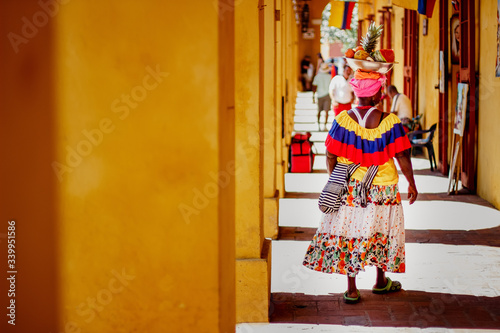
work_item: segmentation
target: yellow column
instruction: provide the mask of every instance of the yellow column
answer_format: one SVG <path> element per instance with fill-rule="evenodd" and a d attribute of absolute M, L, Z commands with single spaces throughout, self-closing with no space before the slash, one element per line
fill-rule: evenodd
<path fill-rule="evenodd" d="M 235 117 L 236 151 L 236 264 L 237 298 L 236 317 L 238 322 L 268 322 L 269 292 L 269 259 L 270 251 L 266 251 L 266 258 L 263 254 L 264 237 L 263 218 L 262 171 L 263 163 L 261 153 L 262 137 L 260 131 L 263 123 L 260 118 L 262 93 L 260 95 L 260 56 L 259 13 L 258 1 L 239 1 L 235 7 Z"/>
<path fill-rule="evenodd" d="M 282 62 L 281 90 L 283 105 L 283 120 L 282 118 L 284 129 L 283 137 L 281 140 L 281 171 L 283 175 L 283 191 L 279 194 L 284 197 L 284 175 L 288 170 L 289 148 L 291 141 L 291 134 L 293 130 L 293 117 L 294 113 L 295 99 L 292 100 L 291 87 L 296 78 L 292 78 L 292 66 L 298 64 L 297 59 L 293 59 L 292 36 L 294 32 L 293 15 L 292 3 L 286 0 L 282 0 L 281 8 L 282 14 L 281 36 L 282 40 L 281 44 L 283 61 Z"/>
<path fill-rule="evenodd" d="M 295 13 L 292 6 L 289 16 L 288 21 L 290 25 L 291 45 L 291 65 L 290 63 L 291 74 L 289 86 L 289 91 L 290 99 L 292 102 L 293 116 L 294 116 L 297 93 L 300 82 L 298 79 L 300 76 L 300 60 L 302 60 L 298 58 L 298 42 L 297 25 L 295 19 Z M 292 117 L 292 128 L 293 130 L 294 119 Z"/>
<path fill-rule="evenodd" d="M 2 207 L 2 221 L 15 218 L 18 225 L 20 278 L 17 298 L 19 302 L 17 330 L 24 332 L 232 332 L 235 326 L 234 137 L 233 69 L 231 60 L 234 53 L 231 1 L 190 3 L 170 3 L 159 0 L 144 1 L 85 1 L 10 2 L 1 29 L 3 35 L 13 32 L 24 38 L 17 51 L 1 46 L 9 52 L 2 66 L 2 111 L 1 132 L 11 135 L 8 148 L 0 150 L 0 157 L 17 165 L 2 173 Z M 33 304 L 34 297 L 43 300 L 43 307 Z"/>
<path fill-rule="evenodd" d="M 239 2 L 235 8 L 235 106 L 236 158 L 236 211 L 237 227 L 236 234 L 237 258 L 255 258 L 260 256 L 260 245 L 263 239 L 260 221 L 261 194 L 260 189 L 260 160 L 259 105 L 259 25 L 258 9 L 254 2 Z"/>
<path fill-rule="evenodd" d="M 275 89 L 276 127 L 275 143 L 276 149 L 275 167 L 276 169 L 276 187 L 279 193 L 279 197 L 284 197 L 284 173 L 285 163 L 283 159 L 283 139 L 284 135 L 283 126 L 284 105 L 285 101 L 284 90 L 284 72 L 283 68 L 284 64 L 283 28 L 284 26 L 283 22 L 285 17 L 283 13 L 282 2 L 284 0 L 275 1 L 276 6 L 276 10 L 279 15 L 279 19 L 276 23 L 275 28 L 275 34 L 276 38 L 275 47 L 276 81 Z"/>
<path fill-rule="evenodd" d="M 285 136 L 286 152 L 285 158 L 288 163 L 288 148 L 291 143 L 291 133 L 293 132 L 294 124 L 294 108 L 296 101 L 293 97 L 293 83 L 295 79 L 292 75 L 294 65 L 298 62 L 293 57 L 293 37 L 292 39 L 293 31 L 293 13 L 292 2 L 286 0 L 283 5 L 285 12 L 285 18 L 286 28 L 285 32 L 286 44 L 286 78 L 285 76 L 286 84 L 286 115 L 287 119 L 286 124 L 286 138 Z"/>
<path fill-rule="evenodd" d="M 264 0 L 261 12 L 261 28 L 262 32 L 261 48 L 262 68 L 260 69 L 261 75 L 261 80 L 260 84 L 262 94 L 261 98 L 262 104 L 261 109 L 263 116 L 263 127 L 261 134 L 263 141 L 263 184 L 264 206 L 264 233 L 265 237 L 276 239 L 278 235 L 278 219 L 279 193 L 276 187 L 276 143 L 275 139 L 276 133 L 276 123 L 277 113 L 281 110 L 276 108 L 275 100 L 276 98 L 275 86 L 276 82 L 275 49 L 275 0 Z"/>

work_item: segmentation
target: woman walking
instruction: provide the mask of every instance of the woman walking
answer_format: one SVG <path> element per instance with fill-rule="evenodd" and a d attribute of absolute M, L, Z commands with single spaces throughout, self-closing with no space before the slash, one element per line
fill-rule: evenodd
<path fill-rule="evenodd" d="M 377 267 L 377 276 L 372 292 L 382 294 L 401 290 L 401 284 L 385 276 L 386 272 L 401 273 L 405 272 L 405 241 L 404 220 L 400 194 L 398 188 L 398 174 L 394 161 L 395 157 L 409 184 L 408 191 L 409 204 L 414 204 L 418 194 L 414 179 L 409 150 L 411 146 L 400 120 L 396 115 L 384 113 L 374 107 L 380 102 L 382 85 L 385 81 L 385 76 L 377 72 L 362 72 L 358 70 L 350 83 L 360 105 L 351 110 L 342 112 L 335 118 L 326 140 L 327 154 L 327 170 L 330 175 L 337 164 L 360 164 L 348 182 L 347 190 L 341 194 L 341 203 L 338 211 L 328 214 L 323 214 L 320 225 L 307 251 L 303 264 L 310 269 L 326 273 L 335 273 L 347 275 L 347 290 L 344 294 L 344 302 L 355 303 L 360 300 L 360 294 L 356 286 L 356 275 L 370 265 Z M 374 165 L 379 167 L 368 188 L 363 187 L 362 181 L 369 168 Z"/>

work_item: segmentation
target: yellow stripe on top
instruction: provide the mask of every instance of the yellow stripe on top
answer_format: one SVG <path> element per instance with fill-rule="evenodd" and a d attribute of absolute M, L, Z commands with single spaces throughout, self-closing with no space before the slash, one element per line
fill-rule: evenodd
<path fill-rule="evenodd" d="M 374 140 L 381 137 L 383 133 L 385 133 L 391 129 L 395 124 L 400 123 L 400 119 L 394 114 L 390 114 L 385 118 L 382 121 L 378 127 L 373 129 L 368 129 L 362 127 L 348 115 L 347 111 L 342 111 L 335 119 L 340 125 L 364 139 L 369 140 Z M 390 158 L 387 162 L 379 166 L 379 169 L 372 183 L 375 185 L 389 185 L 398 184 L 399 178 L 393 158 Z M 359 167 L 351 177 L 357 180 L 362 180 L 367 171 L 368 167 Z M 344 157 L 338 157 L 337 162 L 350 164 L 353 163 Z"/>
<path fill-rule="evenodd" d="M 401 123 L 400 119 L 394 114 L 390 114 L 384 118 L 378 127 L 373 129 L 369 129 L 362 127 L 354 120 L 348 115 L 347 111 L 343 111 L 335 117 L 336 122 L 341 126 L 350 131 L 352 131 L 363 139 L 373 141 L 376 139 L 381 138 L 383 133 L 385 133 L 391 130 L 396 123 Z"/>
<path fill-rule="evenodd" d="M 329 26 L 338 27 L 336 28 L 342 29 L 343 20 L 344 16 L 344 12 L 345 2 L 343 1 L 330 1 L 331 7 L 330 13 Z"/>

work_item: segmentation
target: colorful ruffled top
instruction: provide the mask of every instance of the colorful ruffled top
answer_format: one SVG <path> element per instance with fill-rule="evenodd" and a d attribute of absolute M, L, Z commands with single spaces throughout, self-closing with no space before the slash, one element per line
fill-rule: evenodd
<path fill-rule="evenodd" d="M 399 153 L 412 147 L 399 119 L 395 114 L 390 114 L 384 118 L 378 127 L 373 129 L 368 129 L 362 127 L 348 115 L 347 111 L 343 111 L 336 117 L 328 134 L 325 144 L 328 151 L 338 157 L 338 162 L 343 163 L 361 163 L 361 165 L 351 177 L 361 181 L 369 166 L 374 165 L 379 165 L 379 170 L 373 181 L 374 185 L 386 185 L 397 184 L 399 179 L 393 158 Z"/>

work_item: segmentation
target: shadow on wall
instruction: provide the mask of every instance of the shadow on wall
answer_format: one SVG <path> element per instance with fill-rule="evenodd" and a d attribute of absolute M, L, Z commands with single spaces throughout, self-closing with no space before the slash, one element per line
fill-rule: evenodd
<path fill-rule="evenodd" d="M 59 332 L 60 313 L 58 272 L 59 264 L 58 241 L 57 180 L 51 166 L 56 156 L 56 121 L 54 62 L 54 41 L 55 7 L 45 8 L 38 1 L 2 1 L 0 10 L 1 54 L 2 54 L 0 99 L 1 103 L 0 142 L 0 156 L 2 163 L 0 178 L 0 246 L 2 275 L 8 274 L 9 280 L 3 278 L 0 285 L 2 306 L 0 332 Z M 11 248 L 8 254 L 8 242 Z M 10 220 L 10 231 L 7 227 Z"/>

